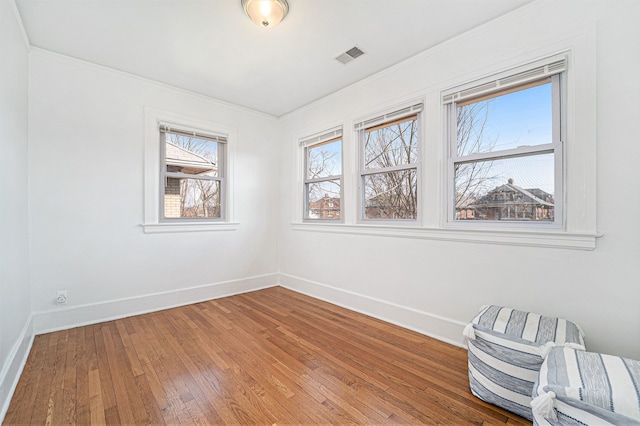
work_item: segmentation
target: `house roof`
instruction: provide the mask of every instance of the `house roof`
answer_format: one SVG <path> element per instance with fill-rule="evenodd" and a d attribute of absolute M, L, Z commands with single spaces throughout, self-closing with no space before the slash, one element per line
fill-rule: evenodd
<path fill-rule="evenodd" d="M 192 174 L 199 174 L 217 170 L 217 165 L 204 157 L 170 142 L 166 142 L 165 148 L 166 164 L 169 165 L 181 167 L 182 172 Z"/>
<path fill-rule="evenodd" d="M 546 200 L 553 200 L 552 195 L 538 188 L 526 189 L 522 188 L 511 183 L 506 183 L 495 188 L 484 196 L 468 204 L 469 208 L 478 207 L 485 207 L 491 205 L 501 205 L 516 204 L 520 205 L 525 204 L 531 204 L 552 207 L 554 207 L 554 203 Z M 522 197 L 515 196 L 511 199 L 498 198 L 494 196 L 500 193 L 520 194 Z"/>

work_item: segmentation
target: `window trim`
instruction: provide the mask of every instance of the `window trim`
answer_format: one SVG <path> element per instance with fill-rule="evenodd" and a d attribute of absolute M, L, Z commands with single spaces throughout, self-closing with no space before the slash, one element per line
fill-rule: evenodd
<path fill-rule="evenodd" d="M 345 193 L 347 199 L 344 224 L 303 223 L 298 215 L 300 203 L 301 157 L 296 147 L 298 166 L 293 170 L 296 187 L 291 189 L 295 194 L 294 214 L 290 226 L 294 232 L 313 232 L 437 241 L 441 244 L 451 243 L 482 244 L 573 250 L 594 250 L 598 239 L 604 236 L 597 230 L 596 129 L 596 24 L 574 32 L 567 33 L 565 37 L 525 53 L 520 48 L 508 57 L 501 56 L 499 62 L 486 61 L 478 64 L 474 64 L 431 85 L 427 84 L 379 106 L 373 100 L 367 102 L 364 114 L 345 111 L 335 118 L 336 122 L 353 123 L 375 116 L 371 111 L 388 110 L 399 104 L 409 105 L 410 101 L 423 98 L 425 103 L 425 117 L 438 117 L 434 120 L 422 119 L 424 134 L 422 146 L 430 155 L 422 160 L 422 224 L 413 227 L 392 223 L 358 223 L 355 206 L 350 200 L 357 200 L 358 169 L 356 132 L 347 132 L 344 137 Z M 446 89 L 470 87 L 488 76 L 517 72 L 554 55 L 567 57 L 569 66 L 566 72 L 566 88 L 567 102 L 565 127 L 569 144 L 565 145 L 565 197 L 564 229 L 462 229 L 446 226 L 447 210 L 447 167 L 448 145 L 445 137 L 443 95 Z"/>
<path fill-rule="evenodd" d="M 525 65 L 518 68 L 497 73 L 485 78 L 444 91 L 441 96 L 443 107 L 446 161 L 446 172 L 445 209 L 443 221 L 445 227 L 453 229 L 506 230 L 566 230 L 566 203 L 565 190 L 566 186 L 565 157 L 567 134 L 567 84 L 568 54 L 560 54 Z M 554 169 L 554 222 L 509 221 L 505 222 L 495 220 L 479 221 L 464 221 L 455 219 L 455 164 L 489 160 L 498 160 L 537 155 L 535 154 L 553 153 Z M 552 88 L 552 143 L 510 149 L 506 150 L 472 154 L 460 157 L 456 157 L 457 139 L 457 127 L 456 106 L 460 102 L 464 103 L 477 101 L 496 95 L 500 96 L 516 91 L 531 88 L 538 82 L 549 78 Z"/>
<path fill-rule="evenodd" d="M 404 238 L 450 242 L 496 244 L 501 245 L 583 250 L 592 251 L 596 246 L 596 239 L 602 237 L 602 234 L 587 232 L 565 232 L 549 230 L 541 230 L 505 229 L 501 230 L 489 229 L 436 228 L 417 226 L 391 226 L 387 224 L 339 224 L 335 223 L 327 224 L 307 223 L 291 222 L 292 229 L 296 231 L 329 233 L 349 235 L 363 235 L 381 237 Z"/>
<path fill-rule="evenodd" d="M 414 101 L 404 106 L 390 108 L 387 113 L 377 114 L 370 118 L 358 120 L 354 125 L 355 138 L 357 142 L 357 202 L 356 223 L 361 224 L 399 226 L 419 226 L 422 222 L 422 163 L 423 141 L 423 126 L 422 126 L 424 103 Z M 365 187 L 364 182 L 365 176 L 416 169 L 416 219 L 389 219 L 365 218 L 365 197 L 364 193 Z M 384 168 L 365 169 L 364 136 L 367 131 L 375 130 L 404 121 L 415 116 L 417 137 L 417 162 L 408 164 Z"/>
<path fill-rule="evenodd" d="M 144 206 L 142 229 L 146 233 L 196 232 L 213 231 L 222 231 L 237 230 L 239 223 L 234 221 L 234 201 L 233 178 L 235 151 L 235 144 L 237 132 L 234 127 L 212 122 L 208 120 L 186 115 L 149 107 L 144 107 L 144 114 L 145 118 Z M 161 184 L 160 180 L 161 172 L 162 154 L 159 125 L 167 125 L 172 128 L 213 136 L 226 136 L 225 162 L 224 167 L 226 182 L 225 189 L 221 195 L 221 203 L 224 210 L 224 220 L 216 218 L 212 219 L 202 219 L 180 218 L 165 220 L 161 220 Z"/>
<path fill-rule="evenodd" d="M 344 146 L 343 127 L 339 126 L 310 136 L 304 137 L 299 140 L 299 146 L 301 149 L 303 157 L 303 168 L 302 185 L 303 189 L 302 204 L 302 218 L 303 222 L 312 223 L 344 223 Z M 313 218 L 308 216 L 309 205 L 307 185 L 311 183 L 324 182 L 334 180 L 340 180 L 340 208 L 339 206 L 340 216 L 337 218 Z M 327 177 L 310 179 L 308 177 L 308 157 L 309 149 L 321 145 L 332 143 L 339 140 L 340 141 L 341 161 L 341 175 L 332 175 Z"/>

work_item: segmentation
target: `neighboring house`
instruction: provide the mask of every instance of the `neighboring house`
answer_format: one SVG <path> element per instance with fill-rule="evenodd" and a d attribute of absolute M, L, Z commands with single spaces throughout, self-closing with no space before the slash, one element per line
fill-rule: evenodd
<path fill-rule="evenodd" d="M 186 149 L 166 141 L 165 150 L 167 172 L 177 172 L 192 175 L 201 175 L 217 171 L 217 165 L 213 162 L 205 158 Z M 169 218 L 190 217 L 196 217 L 198 212 L 186 212 L 184 206 L 185 200 L 181 197 L 185 197 L 185 191 L 181 191 L 181 182 L 183 179 L 171 177 L 167 177 L 165 187 L 164 199 L 165 213 L 165 217 Z"/>
<path fill-rule="evenodd" d="M 388 208 L 386 209 L 385 199 L 379 195 L 375 195 L 377 196 L 372 197 L 365 201 L 364 213 L 364 217 L 369 219 L 374 218 L 386 218 L 385 212 Z"/>
<path fill-rule="evenodd" d="M 457 201 L 456 208 L 456 220 L 475 219 L 475 210 L 470 206 L 477 201 L 476 197 L 472 195 L 468 195 Z"/>
<path fill-rule="evenodd" d="M 416 219 L 417 208 L 416 203 L 416 198 L 407 194 L 403 194 L 384 192 L 366 200 L 365 212 L 365 218 L 370 219 Z"/>
<path fill-rule="evenodd" d="M 327 194 L 323 197 L 316 201 L 309 201 L 309 218 L 314 219 L 335 219 L 340 218 L 340 198 L 331 197 Z"/>
<path fill-rule="evenodd" d="M 538 188 L 524 189 L 515 185 L 513 179 L 509 179 L 508 183 L 497 187 L 478 199 L 468 198 L 456 208 L 456 219 L 463 220 L 477 220 L 550 221 L 554 221 L 554 200 L 552 195 Z"/>

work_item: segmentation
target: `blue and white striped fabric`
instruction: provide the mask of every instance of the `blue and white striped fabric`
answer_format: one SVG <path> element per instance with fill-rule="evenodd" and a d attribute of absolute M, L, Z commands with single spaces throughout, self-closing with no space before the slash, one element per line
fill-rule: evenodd
<path fill-rule="evenodd" d="M 533 392 L 533 407 L 534 423 L 538 425 L 625 425 L 640 425 L 640 362 L 611 355 L 579 351 L 569 348 L 553 348 L 541 366 L 539 377 Z"/>
<path fill-rule="evenodd" d="M 481 399 L 532 420 L 531 403 L 531 393 L 544 357 L 552 347 L 568 345 L 581 350 L 585 350 L 582 330 L 574 323 L 563 319 L 547 317 L 536 314 L 498 306 L 488 306 L 482 308 L 480 312 L 465 329 L 464 333 L 468 339 L 468 362 L 470 386 L 472 393 Z"/>

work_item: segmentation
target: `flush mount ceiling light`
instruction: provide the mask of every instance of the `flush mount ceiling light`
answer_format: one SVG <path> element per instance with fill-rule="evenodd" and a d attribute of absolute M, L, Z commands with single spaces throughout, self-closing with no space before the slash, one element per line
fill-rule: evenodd
<path fill-rule="evenodd" d="M 279 24 L 287 15 L 289 7 L 286 0 L 241 0 L 242 6 L 249 17 L 258 25 L 265 28 L 270 28 Z"/>

